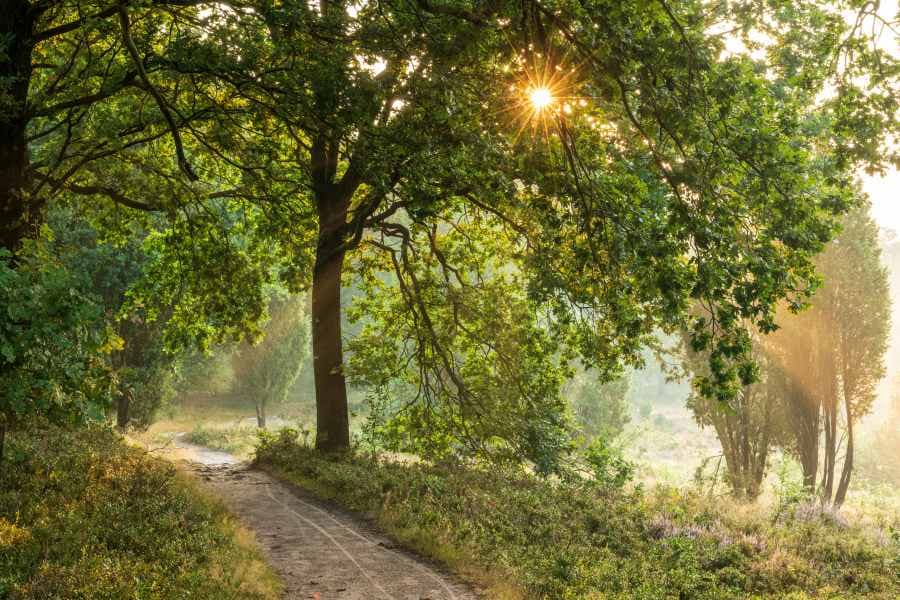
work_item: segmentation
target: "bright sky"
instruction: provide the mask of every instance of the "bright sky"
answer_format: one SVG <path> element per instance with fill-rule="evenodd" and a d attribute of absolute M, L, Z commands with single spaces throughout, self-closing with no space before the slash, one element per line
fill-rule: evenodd
<path fill-rule="evenodd" d="M 892 169 L 883 176 L 862 176 L 864 189 L 869 195 L 872 201 L 872 216 L 881 227 L 893 229 L 900 234 L 900 173 L 896 169 Z M 878 14 L 890 21 L 900 16 L 900 8 L 897 0 L 882 0 L 879 6 Z M 900 41 L 889 31 L 884 31 L 879 40 L 879 45 L 895 55 L 900 54 Z"/>
<path fill-rule="evenodd" d="M 900 233 L 900 172 L 894 169 L 882 176 L 863 176 L 863 182 L 864 190 L 868 193 L 872 201 L 872 216 L 881 227 L 892 229 Z"/>

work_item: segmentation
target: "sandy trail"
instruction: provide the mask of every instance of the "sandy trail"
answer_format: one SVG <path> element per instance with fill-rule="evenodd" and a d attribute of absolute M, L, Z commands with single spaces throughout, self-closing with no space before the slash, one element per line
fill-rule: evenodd
<path fill-rule="evenodd" d="M 190 467 L 226 504 L 245 526 L 254 532 L 268 559 L 285 583 L 285 599 L 347 600 L 475 600 L 478 595 L 420 557 L 398 547 L 359 517 L 321 502 L 307 494 L 241 462 L 229 454 L 193 445 L 176 438 L 177 456 L 188 461 Z"/>

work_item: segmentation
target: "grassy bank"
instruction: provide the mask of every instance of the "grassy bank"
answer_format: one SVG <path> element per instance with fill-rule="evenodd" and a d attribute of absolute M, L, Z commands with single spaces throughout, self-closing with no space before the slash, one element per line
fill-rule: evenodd
<path fill-rule="evenodd" d="M 493 598 L 586 598 L 659 599 L 788 598 L 792 600 L 840 598 L 895 599 L 900 593 L 900 540 L 895 522 L 876 527 L 851 525 L 830 514 L 800 506 L 786 508 L 779 519 L 752 508 L 664 488 L 651 492 L 606 490 L 593 484 L 556 484 L 521 475 L 374 461 L 363 457 L 327 458 L 297 442 L 293 434 L 287 432 L 264 439 L 258 450 L 258 463 L 277 475 L 351 509 L 368 514 L 397 539 L 451 566 L 465 577 L 486 586 Z"/>
<path fill-rule="evenodd" d="M 148 456 L 144 451 L 126 445 L 111 431 L 99 427 L 77 430 L 42 427 L 16 433 L 8 437 L 0 484 L 0 598 L 23 599 L 165 599 L 178 598 L 211 599 L 240 598 L 267 600 L 279 597 L 279 585 L 275 576 L 262 561 L 249 534 L 237 526 L 221 506 L 213 501 L 168 463 Z"/>

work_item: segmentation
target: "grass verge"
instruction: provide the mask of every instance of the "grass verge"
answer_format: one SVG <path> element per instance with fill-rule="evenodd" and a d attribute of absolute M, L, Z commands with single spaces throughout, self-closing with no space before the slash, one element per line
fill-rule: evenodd
<path fill-rule="evenodd" d="M 273 600 L 280 597 L 280 582 L 263 561 L 249 532 L 240 528 L 220 505 L 167 462 L 151 457 L 140 449 L 128 446 L 108 428 L 66 429 L 42 426 L 25 429 L 9 436 L 0 474 L 0 599 L 169 599 L 173 598 Z"/>
<path fill-rule="evenodd" d="M 525 475 L 372 460 L 362 456 L 326 457 L 296 441 L 296 433 L 286 430 L 277 435 L 264 436 L 257 450 L 257 463 L 274 474 L 352 510 L 368 514 L 399 541 L 445 563 L 465 577 L 487 588 L 489 598 L 614 599 L 711 599 L 782 598 L 791 600 L 852 598 L 895 599 L 900 593 L 900 538 L 896 521 L 879 528 L 849 525 L 827 512 L 799 508 L 777 522 L 757 509 L 666 488 L 656 488 L 652 492 L 608 490 L 595 484 L 550 482 Z"/>
<path fill-rule="evenodd" d="M 258 438 L 257 433 L 258 429 L 254 426 L 235 426 L 227 427 L 204 426 L 197 423 L 192 430 L 186 433 L 183 439 L 187 442 L 213 449 L 227 452 L 241 458 L 245 458 L 251 455 Z"/>

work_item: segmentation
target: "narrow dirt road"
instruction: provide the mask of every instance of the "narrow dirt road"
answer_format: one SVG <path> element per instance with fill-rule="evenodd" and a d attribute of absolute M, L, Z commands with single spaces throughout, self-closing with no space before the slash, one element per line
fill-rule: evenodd
<path fill-rule="evenodd" d="M 231 455 L 192 445 L 176 439 L 179 457 L 187 460 L 192 470 L 221 498 L 246 527 L 253 531 L 271 563 L 285 582 L 285 599 L 347 600 L 475 600 L 478 595 L 414 554 L 393 546 L 392 542 L 356 516 L 327 505 L 306 494 L 238 461 Z"/>

